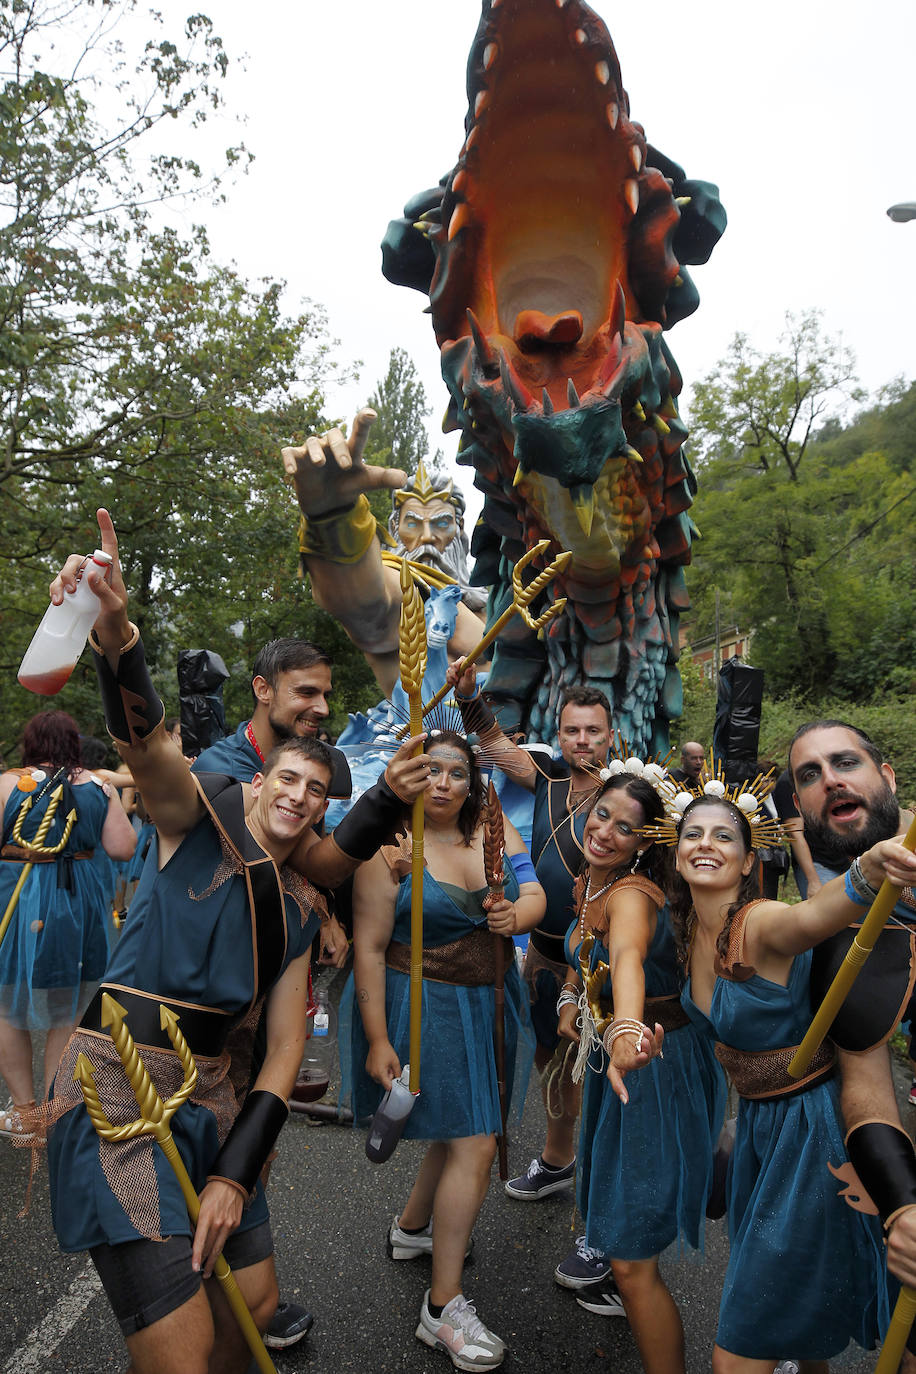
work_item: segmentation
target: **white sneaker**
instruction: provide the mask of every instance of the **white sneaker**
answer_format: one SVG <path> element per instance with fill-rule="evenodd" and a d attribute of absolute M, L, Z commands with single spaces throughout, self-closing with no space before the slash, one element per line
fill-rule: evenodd
<path fill-rule="evenodd" d="M 393 1260 L 410 1260 L 423 1255 L 432 1255 L 432 1221 L 421 1232 L 412 1234 L 402 1230 L 399 1225 L 399 1219 L 397 1215 L 393 1220 L 388 1234 L 387 1247 L 389 1257 Z"/>
<path fill-rule="evenodd" d="M 417 1338 L 432 1348 L 442 1348 L 447 1352 L 455 1368 L 467 1371 L 495 1369 L 503 1362 L 505 1346 L 502 1340 L 487 1329 L 477 1315 L 474 1305 L 460 1293 L 443 1308 L 442 1315 L 436 1318 L 429 1311 L 429 1289 L 422 1304 L 419 1324 L 416 1330 Z"/>

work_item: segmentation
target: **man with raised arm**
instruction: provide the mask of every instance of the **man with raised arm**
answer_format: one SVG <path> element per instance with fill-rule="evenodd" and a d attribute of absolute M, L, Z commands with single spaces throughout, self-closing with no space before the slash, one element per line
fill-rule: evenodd
<path fill-rule="evenodd" d="M 463 540 L 463 501 L 450 482 L 437 491 L 419 471 L 411 487 L 403 470 L 366 465 L 361 458 L 376 413 L 365 408 L 356 416 L 349 437 L 335 427 L 322 436 L 311 435 L 301 447 L 286 447 L 282 452 L 285 473 L 293 478 L 302 515 L 299 536 L 303 567 L 310 575 L 315 601 L 341 624 L 351 640 L 364 654 L 385 696 L 389 696 L 399 676 L 398 635 L 401 595 L 397 557 L 383 553 L 366 492 L 388 488 L 397 494 L 395 529 L 416 577 L 437 588 L 461 579 L 459 564 L 445 558 L 445 553 Z M 460 604 L 448 654 L 454 659 L 469 652 L 482 636 L 481 620 L 467 604 Z M 462 582 L 465 596 L 478 610 L 483 602 L 479 593 Z"/>
<path fill-rule="evenodd" d="M 900 1120 L 886 1042 L 901 1018 L 913 1020 L 916 998 L 909 1000 L 914 938 L 907 928 L 916 923 L 916 900 L 912 889 L 903 889 L 889 923 L 890 928 L 862 969 L 830 1033 L 838 1045 L 841 1076 L 841 1105 L 847 1130 L 847 1150 L 860 1179 L 882 1215 L 886 1227 L 888 1268 L 904 1283 L 916 1288 L 916 1152 Z M 819 856 L 814 867 L 818 885 L 844 873 L 865 915 L 873 897 L 857 870 L 857 859 L 874 843 L 906 832 L 914 815 L 898 805 L 894 771 L 865 732 L 842 720 L 811 721 L 798 729 L 789 747 L 788 768 L 794 788 L 794 801 L 812 851 Z M 816 948 L 812 968 L 812 1005 L 816 1009 L 845 948 L 830 949 L 838 937 Z M 901 1369 L 907 1374 L 916 1372 L 916 1336 L 912 1333 Z"/>
<path fill-rule="evenodd" d="M 38 1115 L 47 1123 L 52 1209 L 57 1236 L 64 1251 L 89 1250 L 126 1339 L 133 1374 L 184 1374 L 188 1369 L 243 1374 L 250 1356 L 211 1274 L 222 1249 L 261 1330 L 276 1309 L 277 1291 L 262 1174 L 282 1124 L 304 1044 L 308 951 L 322 915 L 322 899 L 307 879 L 333 888 L 390 835 L 403 806 L 423 790 L 428 774 L 427 756 L 408 757 L 422 736 L 406 742 L 378 784 L 361 798 L 332 836 L 320 839 L 311 828 L 324 812 L 333 763 L 327 747 L 312 738 L 281 741 L 251 782 L 249 814 L 242 785 L 221 774 L 192 775 L 164 726 L 162 704 L 152 687 L 137 630 L 129 621 L 114 531 L 108 512 L 99 511 L 101 546 L 113 556 L 111 585 L 88 574 L 102 606 L 91 638 L 108 728 L 143 795 L 158 832 L 121 939 L 110 961 L 101 989 L 64 1052 L 49 1102 Z M 199 1083 L 171 1121 L 175 1142 L 201 1199 L 199 1223 L 192 1229 L 175 1176 L 152 1141 L 100 1142 L 73 1079 L 78 1054 L 88 1057 L 107 1118 L 118 1125 L 135 1118 L 137 1107 L 106 1025 L 112 1012 L 110 998 L 118 1004 L 162 1099 L 175 1092 L 184 1072 L 160 1021 L 160 1005 L 172 1007 L 199 1067 Z M 240 1023 L 256 1017 L 266 1005 L 267 1055 L 249 1092 L 247 1066 L 229 1061 L 226 1036 Z M 52 602 L 74 588 L 81 560 L 73 555 L 51 586 Z"/>
<path fill-rule="evenodd" d="M 575 1130 L 582 1092 L 572 1081 L 573 1056 L 567 1056 L 563 1067 L 545 1074 L 559 1047 L 557 1000 L 566 976 L 565 935 L 574 918 L 573 887 L 582 862 L 582 838 L 589 799 L 594 793 L 598 771 L 606 765 L 612 729 L 609 703 L 601 690 L 571 686 L 561 699 L 558 714 L 559 760 L 540 754 L 536 757 L 509 741 L 476 686 L 476 669 L 452 664 L 447 674 L 468 733 L 476 733 L 487 758 L 535 795 L 530 849 L 537 877 L 548 897 L 544 920 L 530 936 L 524 974 L 532 1000 L 531 1012 L 537 1043 L 534 1062 L 540 1072 L 547 1122 L 545 1146 L 540 1156 L 532 1160 L 525 1174 L 506 1183 L 506 1194 L 519 1200 L 538 1201 L 571 1186 L 575 1179 Z M 554 1278 L 563 1286 L 575 1289 L 599 1283 L 610 1275 L 608 1258 L 588 1249 L 582 1236 L 575 1250 L 557 1265 Z M 620 1305 L 612 1315 L 625 1314 L 610 1280 L 605 1289 Z"/>

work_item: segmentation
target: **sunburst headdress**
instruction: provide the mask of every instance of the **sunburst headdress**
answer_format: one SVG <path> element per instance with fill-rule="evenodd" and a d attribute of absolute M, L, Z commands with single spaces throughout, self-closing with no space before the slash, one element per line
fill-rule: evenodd
<path fill-rule="evenodd" d="M 669 777 L 657 788 L 665 806 L 665 818 L 640 828 L 639 834 L 662 845 L 672 847 L 678 843 L 680 825 L 687 806 L 701 798 L 730 803 L 743 815 L 750 829 L 751 846 L 754 850 L 782 845 L 786 838 L 782 825 L 763 808 L 763 803 L 772 791 L 776 780 L 771 769 L 767 774 L 758 773 L 751 781 L 727 784 L 721 762 L 715 762 L 711 751 L 709 760 L 705 761 L 695 786 L 679 784 Z"/>

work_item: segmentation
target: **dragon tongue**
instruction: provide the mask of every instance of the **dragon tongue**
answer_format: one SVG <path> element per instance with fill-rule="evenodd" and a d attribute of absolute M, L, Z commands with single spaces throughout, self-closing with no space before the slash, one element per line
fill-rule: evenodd
<path fill-rule="evenodd" d="M 516 318 L 514 334 L 520 348 L 526 350 L 546 345 L 561 346 L 572 346 L 582 338 L 584 329 L 582 313 L 574 309 L 550 316 L 539 310 L 527 309 L 520 312 Z"/>

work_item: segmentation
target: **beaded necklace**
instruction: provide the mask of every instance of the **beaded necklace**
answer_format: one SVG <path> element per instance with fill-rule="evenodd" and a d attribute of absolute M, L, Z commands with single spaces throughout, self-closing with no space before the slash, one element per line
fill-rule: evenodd
<path fill-rule="evenodd" d="M 586 888 L 579 923 L 580 939 L 585 937 L 585 919 L 588 906 L 608 891 L 622 875 L 623 870 L 615 873 L 607 883 L 593 894 L 590 889 L 591 879 L 591 873 L 587 876 Z"/>

